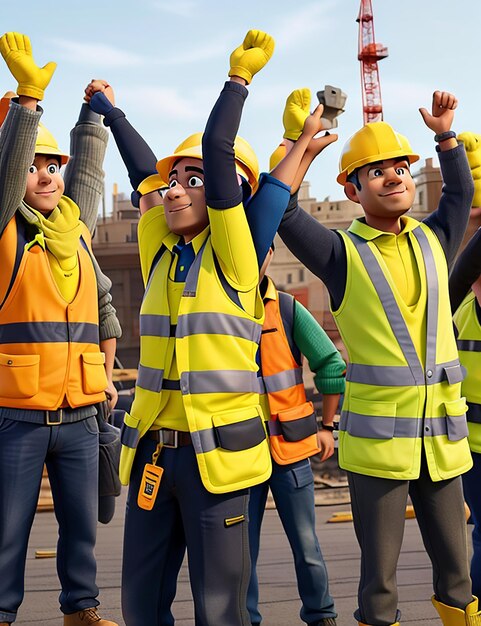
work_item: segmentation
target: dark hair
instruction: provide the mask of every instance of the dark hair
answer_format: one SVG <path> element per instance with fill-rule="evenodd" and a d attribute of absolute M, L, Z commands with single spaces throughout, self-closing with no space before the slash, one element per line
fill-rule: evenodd
<path fill-rule="evenodd" d="M 359 167 L 352 172 L 348 176 L 346 180 L 348 182 L 350 182 L 355 185 L 358 190 L 361 190 L 361 185 L 359 179 Z"/>

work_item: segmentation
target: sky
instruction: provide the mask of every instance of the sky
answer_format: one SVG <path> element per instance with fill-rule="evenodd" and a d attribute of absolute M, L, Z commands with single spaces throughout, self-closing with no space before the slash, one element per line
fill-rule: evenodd
<path fill-rule="evenodd" d="M 77 118 L 86 84 L 93 78 L 106 79 L 114 89 L 117 103 L 159 158 L 171 153 L 185 137 L 202 129 L 228 74 L 230 55 L 252 27 L 272 34 L 277 45 L 271 61 L 252 79 L 239 133 L 253 145 L 262 169 L 267 169 L 269 156 L 282 137 L 282 114 L 286 98 L 295 88 L 306 87 L 312 90 L 313 104 L 317 103 L 316 92 L 327 84 L 339 87 L 348 95 L 345 112 L 339 119 L 339 139 L 320 155 L 307 175 L 313 197 L 341 199 L 344 192 L 335 180 L 340 152 L 346 140 L 363 125 L 361 97 L 360 64 L 357 58 L 359 0 L 245 0 L 239 3 L 226 0 L 42 0 L 2 4 L 2 29 L 29 35 L 35 60 L 39 67 L 52 60 L 59 65 L 45 94 L 43 123 L 53 132 L 61 148 L 68 150 L 69 132 Z M 417 109 L 422 106 L 430 107 L 434 89 L 452 91 L 460 100 L 453 127 L 456 132 L 471 131 L 481 134 L 481 91 L 479 66 L 481 39 L 481 1 L 473 0 L 373 0 L 375 39 L 388 47 L 389 57 L 379 63 L 384 119 L 409 138 L 413 148 L 422 158 L 435 157 L 433 133 L 425 126 Z M 121 192 L 130 193 L 129 180 L 111 137 L 104 166 L 106 174 L 106 205 L 109 212 L 114 182 Z M 17 87 L 5 64 L 0 59 L 0 92 Z"/>

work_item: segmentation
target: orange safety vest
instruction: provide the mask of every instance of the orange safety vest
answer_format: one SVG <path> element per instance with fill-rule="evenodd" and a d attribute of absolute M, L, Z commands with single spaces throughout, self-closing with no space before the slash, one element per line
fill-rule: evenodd
<path fill-rule="evenodd" d="M 2 276 L 0 296 L 0 407 L 42 410 L 57 410 L 66 398 L 72 408 L 93 404 L 104 400 L 107 383 L 104 365 L 105 355 L 99 350 L 99 326 L 97 284 L 95 272 L 89 252 L 80 240 L 78 248 L 80 280 L 77 294 L 70 305 L 63 299 L 54 280 L 41 235 L 29 242 L 24 232 L 25 226 L 22 219 L 14 216 L 9 222 L 0 239 L 0 267 L 11 269 L 7 280 Z M 85 226 L 81 237 L 90 245 L 90 234 Z"/>
<path fill-rule="evenodd" d="M 294 343 L 293 336 L 294 309 L 295 303 L 294 297 L 276 289 L 269 277 L 269 284 L 265 299 L 265 317 L 260 344 L 262 375 L 268 399 L 270 414 L 268 425 L 272 457 L 279 465 L 286 465 L 309 457 L 320 452 L 317 442 L 317 421 L 313 403 L 307 400 L 302 375 L 301 355 Z"/>

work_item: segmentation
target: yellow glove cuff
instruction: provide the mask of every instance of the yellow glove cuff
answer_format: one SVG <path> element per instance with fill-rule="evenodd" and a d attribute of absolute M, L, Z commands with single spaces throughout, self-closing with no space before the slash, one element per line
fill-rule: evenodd
<path fill-rule="evenodd" d="M 228 77 L 237 76 L 246 80 L 247 85 L 248 83 L 249 85 L 252 80 L 252 74 L 245 68 L 241 66 L 235 66 L 230 68 L 228 75 L 230 76 Z"/>
<path fill-rule="evenodd" d="M 40 88 L 31 85 L 27 85 L 19 84 L 17 90 L 17 94 L 20 96 L 25 96 L 34 98 L 40 101 L 44 99 L 44 90 Z"/>

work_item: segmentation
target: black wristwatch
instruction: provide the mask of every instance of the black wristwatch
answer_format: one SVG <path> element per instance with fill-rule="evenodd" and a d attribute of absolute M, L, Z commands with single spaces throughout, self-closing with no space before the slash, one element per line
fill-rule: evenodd
<path fill-rule="evenodd" d="M 450 130 L 451 131 L 446 131 L 442 133 L 438 134 L 435 135 L 434 140 L 438 143 L 447 140 L 447 139 L 456 138 L 456 134 L 454 131 Z"/>
<path fill-rule="evenodd" d="M 329 425 L 323 424 L 325 423 L 321 421 L 321 425 L 323 430 L 328 430 L 326 431 L 332 432 L 335 430 L 335 426 L 333 425 Z"/>

